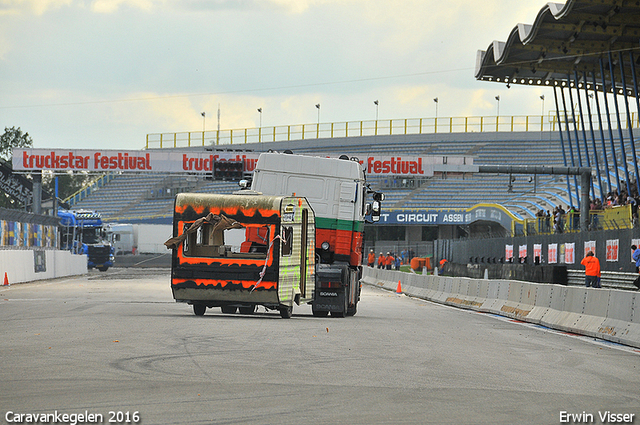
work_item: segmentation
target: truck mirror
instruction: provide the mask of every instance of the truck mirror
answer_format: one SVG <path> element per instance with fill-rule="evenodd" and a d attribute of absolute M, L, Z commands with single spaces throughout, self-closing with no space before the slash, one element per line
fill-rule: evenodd
<path fill-rule="evenodd" d="M 374 192 L 373 197 L 374 200 L 380 202 L 384 201 L 385 197 L 384 193 L 378 192 Z"/>
<path fill-rule="evenodd" d="M 376 201 L 374 201 L 372 205 L 372 209 L 371 214 L 372 221 L 376 222 L 379 221 L 380 217 L 380 202 Z"/>

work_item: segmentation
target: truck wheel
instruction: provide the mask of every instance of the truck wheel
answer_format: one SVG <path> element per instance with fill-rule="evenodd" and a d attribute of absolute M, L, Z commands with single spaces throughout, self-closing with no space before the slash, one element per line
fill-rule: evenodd
<path fill-rule="evenodd" d="M 313 316 L 316 317 L 327 317 L 329 313 L 328 311 L 322 311 L 312 310 Z"/>
<path fill-rule="evenodd" d="M 336 317 L 345 318 L 347 315 L 347 310 L 345 309 L 341 311 L 331 311 L 331 315 L 332 317 Z"/>
<path fill-rule="evenodd" d="M 291 306 L 287 306 L 289 307 L 281 307 L 279 308 L 280 316 L 285 319 L 287 319 L 291 318 L 292 314 L 293 307 Z"/>
<path fill-rule="evenodd" d="M 352 306 L 348 307 L 347 312 L 347 316 L 353 316 L 356 314 L 357 310 L 357 303 L 356 303 Z"/>
<path fill-rule="evenodd" d="M 257 306 L 245 306 L 243 307 L 239 307 L 239 313 L 242 314 L 247 315 L 251 315 L 255 313 L 256 307 Z"/>
<path fill-rule="evenodd" d="M 233 306 L 222 306 L 221 309 L 222 313 L 227 314 L 235 314 L 237 309 L 237 307 Z"/>
<path fill-rule="evenodd" d="M 202 304 L 193 304 L 193 310 L 195 315 L 198 316 L 203 316 L 205 313 L 206 309 L 206 305 Z"/>
<path fill-rule="evenodd" d="M 344 296 L 344 300 L 343 309 L 340 311 L 331 311 L 331 316 L 334 317 L 339 317 L 344 318 L 347 316 L 348 308 L 348 293 L 345 288 Z"/>
<path fill-rule="evenodd" d="M 98 270 L 102 272 L 104 272 L 108 270 L 108 267 L 98 267 Z"/>

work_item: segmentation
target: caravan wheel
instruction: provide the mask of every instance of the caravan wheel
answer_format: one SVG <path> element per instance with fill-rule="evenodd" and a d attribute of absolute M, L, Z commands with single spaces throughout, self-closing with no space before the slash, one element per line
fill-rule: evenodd
<path fill-rule="evenodd" d="M 282 318 L 287 319 L 291 318 L 292 314 L 293 307 L 291 306 L 287 306 L 289 307 L 280 307 L 279 310 L 280 314 Z"/>
<path fill-rule="evenodd" d="M 227 314 L 235 314 L 237 310 L 237 307 L 235 306 L 222 306 L 221 309 L 222 313 Z"/>
<path fill-rule="evenodd" d="M 193 310 L 195 315 L 198 316 L 203 316 L 205 313 L 206 309 L 206 305 L 202 304 L 193 304 Z"/>

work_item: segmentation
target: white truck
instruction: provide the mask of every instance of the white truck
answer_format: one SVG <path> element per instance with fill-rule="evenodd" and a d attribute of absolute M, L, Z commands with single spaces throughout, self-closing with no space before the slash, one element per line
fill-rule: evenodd
<path fill-rule="evenodd" d="M 370 216 L 373 221 L 378 221 L 380 213 L 380 203 L 384 198 L 383 194 L 370 190 L 367 184 L 363 167 L 357 159 L 344 156 L 333 158 L 299 155 L 284 153 L 264 153 L 259 156 L 251 185 L 251 190 L 267 195 L 287 195 L 304 196 L 314 211 L 316 218 L 315 226 L 316 266 L 316 291 L 312 306 L 313 314 L 317 316 L 325 316 L 329 313 L 342 317 L 356 314 L 361 288 L 360 281 L 362 273 L 363 244 L 365 217 Z M 373 195 L 372 203 L 367 202 L 368 195 Z"/>

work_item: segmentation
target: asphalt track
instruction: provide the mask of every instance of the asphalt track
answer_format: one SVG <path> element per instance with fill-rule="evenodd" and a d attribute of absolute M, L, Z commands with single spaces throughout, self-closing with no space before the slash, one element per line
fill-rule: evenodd
<path fill-rule="evenodd" d="M 296 307 L 290 321 L 263 309 L 253 316 L 222 315 L 218 308 L 201 317 L 194 316 L 189 306 L 172 301 L 167 269 L 112 269 L 105 273 L 93 272 L 86 276 L 16 285 L 0 289 L 0 409 L 2 423 L 15 423 L 16 414 L 86 413 L 103 416 L 101 423 L 108 423 L 113 411 L 132 420 L 136 411 L 141 424 L 557 424 L 571 414 L 586 414 L 587 423 L 600 423 L 599 412 L 634 415 L 632 423 L 640 424 L 640 354 L 638 350 L 556 332 L 489 315 L 460 310 L 365 286 L 357 315 L 349 318 L 313 318 L 309 306 Z"/>

